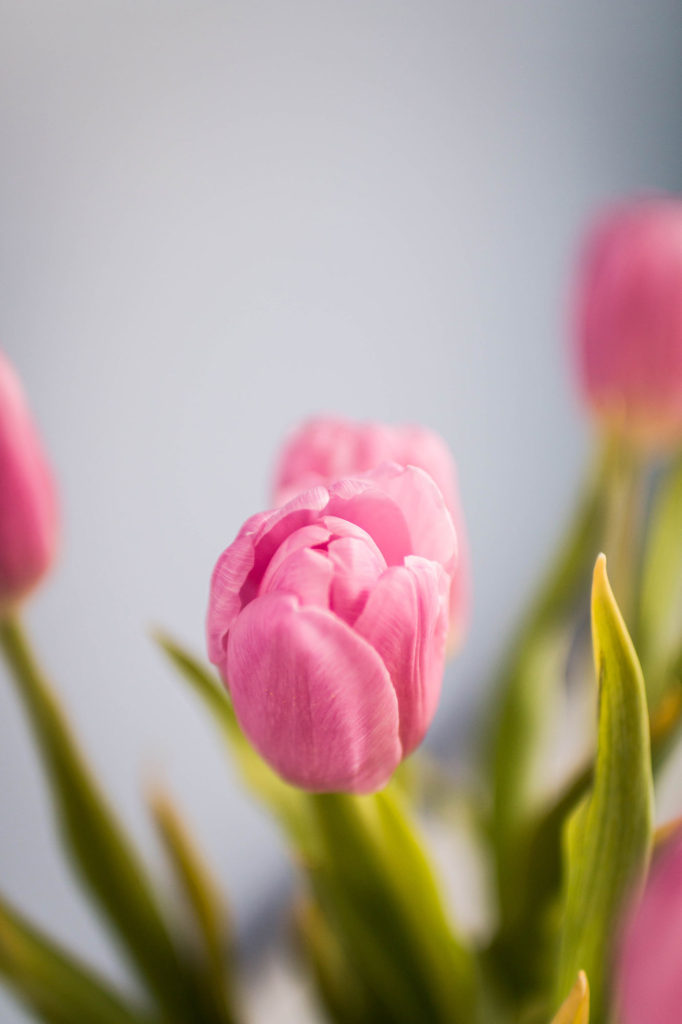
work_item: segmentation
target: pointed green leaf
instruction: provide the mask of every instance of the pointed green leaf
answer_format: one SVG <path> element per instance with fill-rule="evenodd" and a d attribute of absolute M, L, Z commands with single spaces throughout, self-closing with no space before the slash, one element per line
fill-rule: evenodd
<path fill-rule="evenodd" d="M 104 981 L 24 920 L 0 898 L 0 976 L 19 999 L 48 1024 L 133 1024 L 149 1024 L 149 1018 L 130 1006 Z"/>
<path fill-rule="evenodd" d="M 489 768 L 493 796 L 492 837 L 501 914 L 504 928 L 515 927 L 520 917 L 527 880 L 523 873 L 523 846 L 529 815 L 533 813 L 538 756 L 544 741 L 544 729 L 548 708 L 558 692 L 573 631 L 576 606 L 588 580 L 603 534 L 609 482 L 612 478 L 615 455 L 611 445 L 605 445 L 556 559 L 550 568 L 536 598 L 528 612 L 515 642 L 505 659 L 496 687 L 496 702 L 492 726 Z"/>
<path fill-rule="evenodd" d="M 226 957 L 227 949 L 227 923 L 221 909 L 223 902 L 216 883 L 207 868 L 190 832 L 183 822 L 175 805 L 169 796 L 157 784 L 150 796 L 150 805 L 155 824 L 173 869 L 174 874 L 191 915 L 201 947 L 200 972 L 202 977 L 201 994 L 209 1004 L 211 1019 L 216 1024 L 230 1024 L 235 1018 L 232 1006 L 231 989 Z"/>
<path fill-rule="evenodd" d="M 571 991 L 554 1018 L 551 1024 L 589 1024 L 590 1010 L 590 996 L 588 980 L 584 971 L 580 971 Z"/>
<path fill-rule="evenodd" d="M 211 714 L 237 763 L 247 785 L 271 810 L 281 821 L 289 834 L 299 845 L 306 846 L 309 831 L 308 827 L 309 813 L 304 794 L 281 779 L 265 762 L 255 750 L 242 732 L 235 715 L 228 693 L 211 670 L 167 635 L 157 631 L 156 640 L 181 677 L 201 699 Z"/>
<path fill-rule="evenodd" d="M 580 970 L 586 970 L 591 983 L 594 1024 L 602 1024 L 605 1018 L 611 945 L 623 904 L 631 889 L 639 883 L 648 863 L 652 834 L 652 779 L 648 720 L 644 684 L 639 663 L 607 579 L 605 559 L 602 554 L 595 567 L 592 596 L 592 629 L 596 672 L 599 684 L 599 712 L 598 745 L 591 794 L 572 816 L 566 830 L 565 886 L 557 999 L 562 999 Z"/>
<path fill-rule="evenodd" d="M 177 956 L 147 875 L 130 841 L 91 773 L 75 739 L 59 701 L 37 666 L 17 620 L 0 620 L 0 642 L 28 716 L 44 765 L 46 779 L 50 788 L 64 845 L 75 868 L 133 964 L 163 1004 L 175 1011 L 183 1004 L 184 994 Z"/>
<path fill-rule="evenodd" d="M 372 1001 L 372 996 L 363 982 L 363 977 L 353 970 L 336 935 L 326 920 L 318 904 L 309 899 L 297 912 L 297 926 L 312 972 L 316 993 L 327 1018 L 335 1024 L 361 1024 L 365 1022 L 376 1024 L 384 1019 L 381 1005 Z"/>

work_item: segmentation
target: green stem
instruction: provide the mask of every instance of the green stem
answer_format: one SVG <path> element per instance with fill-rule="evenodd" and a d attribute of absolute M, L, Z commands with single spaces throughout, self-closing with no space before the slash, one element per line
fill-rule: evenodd
<path fill-rule="evenodd" d="M 641 454 L 633 448 L 621 443 L 615 447 L 611 473 L 608 480 L 606 522 L 604 548 L 607 555 L 612 585 L 624 617 L 632 629 L 634 624 L 639 580 L 641 536 L 643 520 L 646 476 L 646 463 Z"/>

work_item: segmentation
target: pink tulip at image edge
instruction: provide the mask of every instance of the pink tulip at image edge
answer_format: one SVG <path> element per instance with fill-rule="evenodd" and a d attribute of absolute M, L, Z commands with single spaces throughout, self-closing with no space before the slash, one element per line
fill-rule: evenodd
<path fill-rule="evenodd" d="M 4 612 L 23 597 L 36 585 L 52 564 L 57 546 L 58 520 L 56 494 L 51 472 L 24 397 L 20 382 L 5 356 L 0 352 L 0 503 L 0 612 Z"/>
<path fill-rule="evenodd" d="M 613 209 L 597 220 L 587 237 L 578 274 L 575 323 L 579 377 L 585 400 L 605 426 L 645 445 L 662 446 L 682 440 L 682 200 L 670 198 L 636 200 Z"/>
<path fill-rule="evenodd" d="M 678 832 L 676 837 L 670 840 L 655 861 L 642 897 L 629 916 L 618 961 L 617 980 L 618 1005 L 622 1024 L 678 1024 L 682 1019 L 682 835 Z"/>
<path fill-rule="evenodd" d="M 320 416 L 306 421 L 293 432 L 283 446 L 278 459 L 274 476 L 274 503 L 282 504 L 298 493 L 318 484 L 328 484 L 342 478 L 365 473 L 387 461 L 391 461 L 403 466 L 412 465 L 427 471 L 439 488 L 452 517 L 458 542 L 458 561 L 452 580 L 450 598 L 450 627 L 449 646 L 458 646 L 467 630 L 471 601 L 471 582 L 468 547 L 463 513 L 459 496 L 455 463 L 446 443 L 437 433 L 419 425 L 391 425 L 373 422 L 359 422 L 340 417 Z"/>
<path fill-rule="evenodd" d="M 219 560 L 212 577 L 207 625 L 209 655 L 228 686 L 240 724 L 262 756 L 289 782 L 314 791 L 372 792 L 385 784 L 401 760 L 419 744 L 431 721 L 440 695 L 448 627 L 450 578 L 457 564 L 457 538 L 443 496 L 431 477 L 421 469 L 386 463 L 370 473 L 305 491 L 280 508 L 251 517 Z"/>

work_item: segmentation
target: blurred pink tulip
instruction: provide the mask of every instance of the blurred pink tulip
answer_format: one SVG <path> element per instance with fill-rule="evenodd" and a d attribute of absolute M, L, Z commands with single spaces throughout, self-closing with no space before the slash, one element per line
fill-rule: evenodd
<path fill-rule="evenodd" d="M 577 303 L 577 333 L 581 383 L 586 400 L 606 426 L 642 443 L 659 447 L 682 439 L 682 199 L 643 199 L 614 209 L 597 222 L 588 237 L 579 276 Z"/>
<path fill-rule="evenodd" d="M 284 444 L 275 470 L 274 503 L 282 504 L 301 491 L 318 484 L 327 484 L 344 477 L 367 472 L 386 461 L 392 461 L 402 466 L 413 465 L 428 472 L 441 491 L 453 520 L 458 542 L 458 559 L 451 586 L 450 603 L 450 644 L 457 647 L 467 629 L 470 614 L 471 592 L 469 557 L 464 520 L 458 492 L 456 468 L 451 454 L 444 440 L 432 430 L 416 425 L 395 426 L 371 422 L 359 422 L 337 417 L 316 417 L 302 424 Z"/>
<path fill-rule="evenodd" d="M 0 351 L 0 613 L 4 612 L 24 596 L 43 576 L 53 562 L 57 538 L 57 518 L 56 497 L 52 477 L 18 379 L 8 361 Z"/>
<path fill-rule="evenodd" d="M 250 518 L 219 560 L 213 573 L 207 625 L 209 655 L 228 686 L 240 724 L 262 756 L 288 781 L 312 791 L 372 792 L 385 784 L 400 761 L 420 743 L 435 712 L 441 685 L 447 628 L 449 580 L 457 559 L 457 539 L 440 490 L 423 470 L 387 463 L 370 473 L 307 490 L 277 509 Z"/>
<path fill-rule="evenodd" d="M 619 1020 L 624 1024 L 678 1024 L 682 1019 L 682 836 L 679 832 L 670 840 L 655 862 L 643 895 L 633 911 L 627 924 L 618 965 Z"/>

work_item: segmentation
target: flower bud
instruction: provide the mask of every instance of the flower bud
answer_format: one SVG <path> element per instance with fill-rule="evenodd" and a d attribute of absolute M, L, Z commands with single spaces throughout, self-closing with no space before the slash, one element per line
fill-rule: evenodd
<path fill-rule="evenodd" d="M 371 422 L 357 422 L 337 417 L 316 417 L 302 424 L 289 438 L 282 448 L 275 471 L 274 503 L 281 504 L 296 494 L 314 485 L 331 483 L 343 477 L 364 473 L 389 460 L 403 466 L 412 465 L 426 471 L 439 487 L 453 521 L 458 543 L 458 558 L 451 585 L 450 598 L 450 644 L 456 646 L 461 640 L 468 625 L 471 601 L 469 557 L 464 520 L 458 490 L 456 468 L 451 454 L 444 440 L 435 432 L 418 425 L 395 426 Z"/>
<path fill-rule="evenodd" d="M 605 427 L 641 445 L 660 447 L 682 440 L 682 201 L 671 198 L 639 200 L 612 210 L 602 217 L 589 233 L 579 272 L 576 323 L 581 385 L 587 402 Z"/>
<path fill-rule="evenodd" d="M 52 477 L 18 379 L 8 361 L 0 351 L 0 613 L 4 612 L 34 587 L 49 568 L 54 558 L 57 536 L 57 520 L 56 497 Z"/>
<path fill-rule="evenodd" d="M 618 978 L 619 1019 L 624 1024 L 678 1024 L 682 1017 L 682 973 L 680 957 L 682 948 L 682 836 L 678 830 L 676 836 L 670 839 L 654 864 L 643 894 L 630 916 L 626 926 L 618 963 Z"/>
<path fill-rule="evenodd" d="M 219 560 L 212 577 L 207 625 L 209 655 L 229 689 L 239 723 L 260 754 L 288 781 L 312 791 L 372 792 L 385 784 L 400 761 L 419 744 L 434 715 L 441 687 L 447 629 L 449 582 L 458 555 L 454 529 L 442 495 L 430 476 L 418 468 L 387 463 L 370 473 L 306 491 L 277 509 L 250 518 Z"/>

